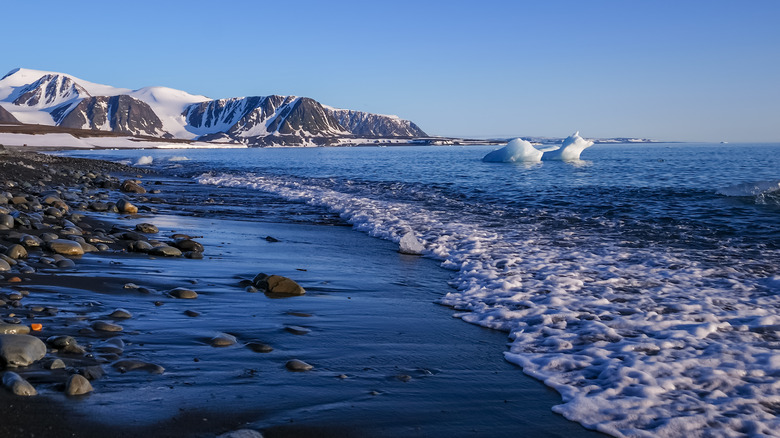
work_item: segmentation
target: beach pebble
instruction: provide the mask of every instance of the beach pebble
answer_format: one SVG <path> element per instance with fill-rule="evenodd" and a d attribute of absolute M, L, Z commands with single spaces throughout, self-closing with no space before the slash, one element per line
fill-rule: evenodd
<path fill-rule="evenodd" d="M 187 251 L 183 253 L 184 258 L 193 259 L 199 260 L 204 258 L 203 254 L 202 252 L 192 251 Z"/>
<path fill-rule="evenodd" d="M 143 252 L 145 253 L 150 251 L 154 248 L 150 243 L 142 240 L 138 240 L 132 242 L 129 247 L 129 250 L 135 252 Z"/>
<path fill-rule="evenodd" d="M 120 190 L 124 192 L 130 193 L 145 194 L 147 190 L 141 186 L 138 182 L 131 180 L 126 180 L 121 183 Z"/>
<path fill-rule="evenodd" d="M 11 269 L 11 265 L 6 261 L 2 259 L 0 259 L 0 271 L 10 271 Z"/>
<path fill-rule="evenodd" d="M 5 255 L 13 259 L 22 259 L 28 257 L 28 253 L 24 246 L 18 244 L 14 244 L 5 251 Z"/>
<path fill-rule="evenodd" d="M 84 250 L 79 243 L 71 240 L 59 239 L 55 239 L 48 242 L 49 249 L 58 254 L 71 256 L 82 255 L 84 254 Z"/>
<path fill-rule="evenodd" d="M 313 370 L 313 366 L 307 363 L 297 359 L 292 359 L 285 364 L 285 367 L 290 371 L 297 372 Z"/>
<path fill-rule="evenodd" d="M 104 321 L 96 321 L 92 324 L 92 328 L 97 331 L 110 332 L 120 332 L 124 328 L 119 325 Z"/>
<path fill-rule="evenodd" d="M 201 252 L 205 251 L 203 245 L 196 241 L 189 239 L 179 239 L 174 242 L 174 246 L 179 249 L 183 251 L 188 251 Z"/>
<path fill-rule="evenodd" d="M 164 368 L 162 366 L 139 360 L 133 359 L 126 359 L 114 363 L 112 366 L 118 370 L 123 373 L 136 370 L 145 371 L 149 372 L 153 374 L 161 374 L 164 372 Z"/>
<path fill-rule="evenodd" d="M 67 353 L 78 354 L 84 354 L 85 352 L 84 348 L 77 343 L 76 339 L 70 336 L 66 336 L 52 336 L 47 339 L 47 343 L 52 346 L 63 352 Z"/>
<path fill-rule="evenodd" d="M 234 345 L 237 343 L 237 339 L 233 336 L 225 333 L 221 333 L 209 339 L 209 344 L 213 347 L 224 347 Z"/>
<path fill-rule="evenodd" d="M 92 381 L 97 380 L 101 378 L 105 375 L 105 371 L 102 366 L 98 365 L 94 365 L 90 366 L 87 366 L 79 369 L 78 371 L 80 375 L 84 376 L 87 380 Z"/>
<path fill-rule="evenodd" d="M 127 319 L 132 318 L 132 314 L 128 311 L 127 310 L 122 308 L 119 308 L 115 310 L 109 315 L 111 318 L 118 319 Z"/>
<path fill-rule="evenodd" d="M 75 374 L 70 376 L 65 386 L 65 393 L 70 396 L 75 396 L 87 394 L 93 391 L 93 388 L 91 384 L 88 379 L 83 376 L 78 374 Z"/>
<path fill-rule="evenodd" d="M 193 310 L 188 310 L 190 309 L 186 310 L 185 309 L 184 313 L 186 316 L 193 317 L 197 317 L 201 315 L 201 313 Z"/>
<path fill-rule="evenodd" d="M 65 362 L 58 358 L 53 360 L 47 364 L 46 368 L 52 370 L 59 369 L 63 369 L 66 367 Z"/>
<path fill-rule="evenodd" d="M 260 432 L 250 429 L 242 429 L 234 431 L 227 432 L 217 436 L 216 438 L 263 438 L 263 436 Z"/>
<path fill-rule="evenodd" d="M 14 217 L 8 214 L 0 214 L 0 229 L 12 229 L 14 226 L 15 220 L 14 222 Z"/>
<path fill-rule="evenodd" d="M 297 335 L 303 335 L 307 334 L 311 332 L 311 330 L 307 328 L 298 326 L 287 326 L 286 328 L 285 326 L 285 331 L 289 332 L 289 333 Z"/>
<path fill-rule="evenodd" d="M 174 289 L 169 292 L 169 295 L 175 298 L 184 299 L 194 299 L 198 297 L 198 295 L 195 291 L 180 287 Z"/>
<path fill-rule="evenodd" d="M 3 386 L 14 394 L 21 396 L 34 396 L 38 393 L 32 385 L 18 374 L 9 371 L 4 373 L 2 380 Z"/>
<path fill-rule="evenodd" d="M 293 280 L 286 277 L 275 275 L 267 275 L 263 273 L 259 273 L 253 280 L 253 284 L 258 288 L 267 294 L 287 296 L 297 296 L 305 294 L 305 290 Z"/>
<path fill-rule="evenodd" d="M 165 245 L 161 245 L 163 246 L 153 247 L 150 251 L 149 249 L 149 254 L 158 256 L 173 257 L 178 257 L 182 256 L 182 252 L 177 248 L 171 246 Z"/>
<path fill-rule="evenodd" d="M 22 334 L 0 334 L 0 362 L 8 366 L 27 366 L 43 358 L 46 353 L 46 345 L 38 338 L 30 335 Z"/>
<path fill-rule="evenodd" d="M 134 283 L 127 283 L 122 287 L 125 289 L 139 289 L 140 287 Z"/>
<path fill-rule="evenodd" d="M 0 323 L 0 334 L 30 334 L 30 329 L 28 326 L 19 324 L 10 324 Z"/>
<path fill-rule="evenodd" d="M 56 262 L 56 266 L 61 269 L 68 269 L 75 268 L 75 265 L 76 266 L 74 261 L 67 259 L 63 259 L 65 260 L 60 260 Z"/>
<path fill-rule="evenodd" d="M 133 214 L 138 213 L 138 207 L 128 201 L 124 199 L 120 199 L 116 204 L 117 209 L 120 213 Z"/>
<path fill-rule="evenodd" d="M 125 345 L 121 338 L 115 337 L 102 342 L 94 347 L 95 351 L 102 353 L 123 354 Z"/>
<path fill-rule="evenodd" d="M 135 226 L 135 230 L 142 233 L 154 234 L 159 232 L 159 231 L 158 227 L 152 224 L 148 223 L 140 223 Z"/>
<path fill-rule="evenodd" d="M 251 341 L 246 344 L 246 346 L 255 352 L 262 353 L 268 353 L 272 351 L 273 351 L 273 349 L 270 345 L 257 341 Z"/>
<path fill-rule="evenodd" d="M 28 234 L 23 234 L 19 239 L 19 243 L 27 248 L 40 247 L 43 243 L 42 239 Z"/>

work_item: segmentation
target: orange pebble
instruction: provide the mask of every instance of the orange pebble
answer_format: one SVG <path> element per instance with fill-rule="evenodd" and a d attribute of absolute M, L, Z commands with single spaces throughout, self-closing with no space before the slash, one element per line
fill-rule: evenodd
<path fill-rule="evenodd" d="M 30 326 L 33 331 L 41 331 L 43 326 L 39 323 L 34 323 Z"/>
<path fill-rule="evenodd" d="M 10 278 L 6 281 L 13 283 L 17 283 L 22 281 L 21 277 L 15 276 Z"/>

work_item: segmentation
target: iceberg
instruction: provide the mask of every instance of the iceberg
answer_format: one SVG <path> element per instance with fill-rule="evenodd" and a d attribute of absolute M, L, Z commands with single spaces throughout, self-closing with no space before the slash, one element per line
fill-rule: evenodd
<path fill-rule="evenodd" d="M 495 150 L 487 154 L 483 159 L 484 162 L 537 162 L 541 161 L 543 153 L 528 142 L 519 138 L 509 141 L 505 147 Z"/>
<path fill-rule="evenodd" d="M 582 152 L 587 148 L 593 145 L 594 141 L 584 140 L 579 134 L 579 130 L 572 135 L 566 138 L 563 142 L 560 148 L 545 153 L 544 158 L 546 160 L 578 161 Z"/>

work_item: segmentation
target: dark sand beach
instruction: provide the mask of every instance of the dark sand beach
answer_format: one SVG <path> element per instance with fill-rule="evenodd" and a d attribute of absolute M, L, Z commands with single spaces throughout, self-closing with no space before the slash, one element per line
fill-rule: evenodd
<path fill-rule="evenodd" d="M 0 231 L 5 253 L 19 242 L 19 234 L 68 236 L 105 237 L 105 249 L 71 257 L 59 267 L 47 243 L 26 248 L 30 254 L 2 274 L 0 315 L 6 324 L 43 327 L 29 334 L 47 343 L 45 356 L 30 365 L 2 369 L 17 373 L 37 389 L 37 396 L 23 396 L 1 389 L 0 437 L 215 436 L 240 430 L 254 430 L 265 436 L 593 436 L 597 434 L 550 412 L 561 396 L 502 359 L 506 333 L 475 327 L 452 317 L 453 311 L 434 302 L 447 291 L 449 274 L 433 260 L 400 254 L 394 244 L 358 233 L 332 219 L 316 226 L 275 219 L 270 203 L 238 207 L 212 200 L 215 188 L 204 189 L 190 182 L 109 163 L 39 155 L 0 154 L 0 192 L 27 197 L 27 208 L 10 202 L 1 206 L 13 217 L 40 217 L 27 225 L 16 219 L 13 228 Z M 259 272 L 289 277 L 306 289 L 306 295 L 283 297 L 268 295 L 250 285 Z M 186 257 L 155 255 L 132 239 L 178 245 L 172 235 L 185 234 L 204 247 Z M 136 214 L 94 211 L 89 202 L 115 203 L 124 198 L 140 209 Z M 84 395 L 67 396 L 65 382 L 74 374 L 86 376 L 94 390 Z M 141 186 L 160 193 L 123 193 L 116 183 L 137 178 Z M 61 191 L 61 218 L 41 199 L 53 188 Z M 84 351 L 74 352 L 55 344 L 55 337 L 70 336 Z M 297 359 L 313 367 L 307 371 L 290 371 L 289 361 Z M 197 292 L 195 299 L 176 298 L 176 287 Z M 155 224 L 158 233 L 136 232 L 139 223 Z M 65 368 L 48 369 L 54 359 L 62 359 Z M 114 183 L 100 183 L 103 173 L 115 176 Z M 115 317 L 117 308 L 127 311 L 129 318 Z M 68 234 L 74 226 L 82 234 Z"/>

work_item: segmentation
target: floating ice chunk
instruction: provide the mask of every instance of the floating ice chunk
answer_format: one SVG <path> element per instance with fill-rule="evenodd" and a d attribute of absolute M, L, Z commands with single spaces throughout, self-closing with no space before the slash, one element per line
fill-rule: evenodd
<path fill-rule="evenodd" d="M 542 159 L 543 152 L 537 149 L 530 143 L 519 138 L 515 138 L 509 142 L 505 147 L 493 151 L 487 154 L 482 160 L 486 162 L 538 162 Z"/>
<path fill-rule="evenodd" d="M 152 164 L 153 160 L 153 157 L 151 156 L 143 156 L 134 164 L 137 165 L 148 165 Z"/>
<path fill-rule="evenodd" d="M 408 232 L 404 234 L 399 243 L 399 252 L 403 254 L 417 255 L 421 255 L 425 249 L 424 245 L 418 240 L 412 232 Z"/>
<path fill-rule="evenodd" d="M 587 148 L 593 145 L 595 142 L 583 139 L 579 134 L 579 130 L 572 135 L 568 137 L 563 141 L 562 146 L 558 149 L 551 151 L 545 153 L 543 158 L 546 160 L 552 160 L 575 161 L 579 160 L 582 152 Z"/>

